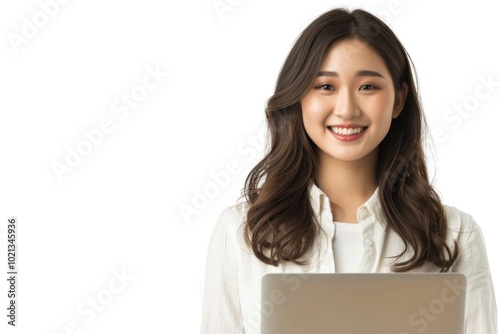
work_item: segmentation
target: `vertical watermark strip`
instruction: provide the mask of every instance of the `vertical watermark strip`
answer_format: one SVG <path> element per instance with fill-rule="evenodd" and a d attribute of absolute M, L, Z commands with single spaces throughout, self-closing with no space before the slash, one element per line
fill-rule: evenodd
<path fill-rule="evenodd" d="M 18 259 L 16 254 L 18 253 L 17 238 L 17 233 L 18 221 L 17 217 L 9 217 L 7 224 L 7 274 L 8 288 L 7 295 L 8 299 L 7 312 L 7 324 L 15 327 L 18 315 L 17 308 L 18 310 L 17 300 L 18 288 L 17 284 L 18 280 Z"/>

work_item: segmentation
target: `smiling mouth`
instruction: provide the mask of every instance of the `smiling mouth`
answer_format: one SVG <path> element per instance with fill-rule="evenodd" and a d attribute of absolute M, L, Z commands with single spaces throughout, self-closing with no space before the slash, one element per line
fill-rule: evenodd
<path fill-rule="evenodd" d="M 367 127 L 340 127 L 330 126 L 328 127 L 334 134 L 347 136 L 348 135 L 355 135 L 360 133 L 364 131 Z"/>

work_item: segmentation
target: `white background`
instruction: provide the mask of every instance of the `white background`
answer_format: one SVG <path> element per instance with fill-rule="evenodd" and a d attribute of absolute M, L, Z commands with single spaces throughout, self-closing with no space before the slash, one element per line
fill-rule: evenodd
<path fill-rule="evenodd" d="M 1 333 L 199 333 L 201 310 L 201 294 L 207 243 L 219 212 L 238 198 L 244 179 L 263 151 L 262 132 L 265 102 L 272 94 L 277 74 L 296 36 L 316 17 L 332 7 L 365 8 L 382 17 L 396 32 L 416 64 L 424 106 L 431 130 L 443 129 L 447 140 L 434 143 L 434 157 L 429 155 L 430 169 L 444 202 L 472 214 L 484 232 L 496 289 L 500 291 L 499 247 L 496 234 L 499 222 L 498 134 L 500 95 L 500 55 L 496 34 L 500 29 L 494 2 L 484 0 L 453 2 L 453 7 L 434 1 L 284 1 L 220 0 L 232 8 L 221 15 L 213 7 L 214 0 L 176 1 L 141 0 L 67 1 L 44 23 L 40 3 L 33 0 L 1 1 L 0 86 L 0 241 L 2 272 L 6 272 L 6 234 L 7 216 L 18 216 L 19 263 L 18 326 L 15 330 L 6 325 L 7 281 L 0 280 Z M 52 166 L 54 162 L 64 164 L 68 152 L 87 140 L 82 132 L 97 128 L 103 119 L 109 119 L 114 126 L 74 168 L 59 180 Z M 138 93 L 149 68 L 169 73 L 127 116 L 114 112 L 113 104 L 119 102 L 122 94 Z M 34 16 L 41 28 L 17 47 L 10 40 L 21 35 L 27 20 L 33 23 Z M 448 109 L 466 104 L 471 112 L 452 123 L 443 119 Z M 475 99 L 476 88 L 486 93 L 480 78 L 497 82 L 487 98 Z M 222 175 L 230 163 L 233 174 L 216 185 L 210 175 Z M 124 271 L 130 276 L 126 284 L 113 281 L 114 273 Z M 94 298 L 106 305 L 93 312 L 87 303 Z M 187 217 L 181 214 L 181 208 L 196 206 L 201 209 Z M 209 196 L 204 203 L 199 194 L 208 191 Z"/>

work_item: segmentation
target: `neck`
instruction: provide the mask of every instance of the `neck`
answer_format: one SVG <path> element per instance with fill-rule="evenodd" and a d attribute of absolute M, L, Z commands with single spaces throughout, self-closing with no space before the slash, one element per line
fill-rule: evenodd
<path fill-rule="evenodd" d="M 367 201 L 373 194 L 377 187 L 376 176 L 375 177 L 377 158 L 377 152 L 375 151 L 370 154 L 357 161 L 343 161 L 335 159 L 330 156 L 322 155 L 319 156 L 318 167 L 316 174 L 316 184 L 328 197 L 331 203 L 332 211 L 334 220 L 355 223 L 357 222 L 357 209 Z"/>

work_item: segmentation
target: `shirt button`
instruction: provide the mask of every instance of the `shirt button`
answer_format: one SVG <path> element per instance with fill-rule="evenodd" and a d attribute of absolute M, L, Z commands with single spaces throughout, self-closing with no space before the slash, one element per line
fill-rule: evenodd
<path fill-rule="evenodd" d="M 363 208 L 362 207 L 359 211 L 359 218 L 362 219 L 366 218 L 367 214 L 367 210 Z"/>
<path fill-rule="evenodd" d="M 365 243 L 366 246 L 369 247 L 373 247 L 374 243 L 372 240 L 367 240 Z"/>

